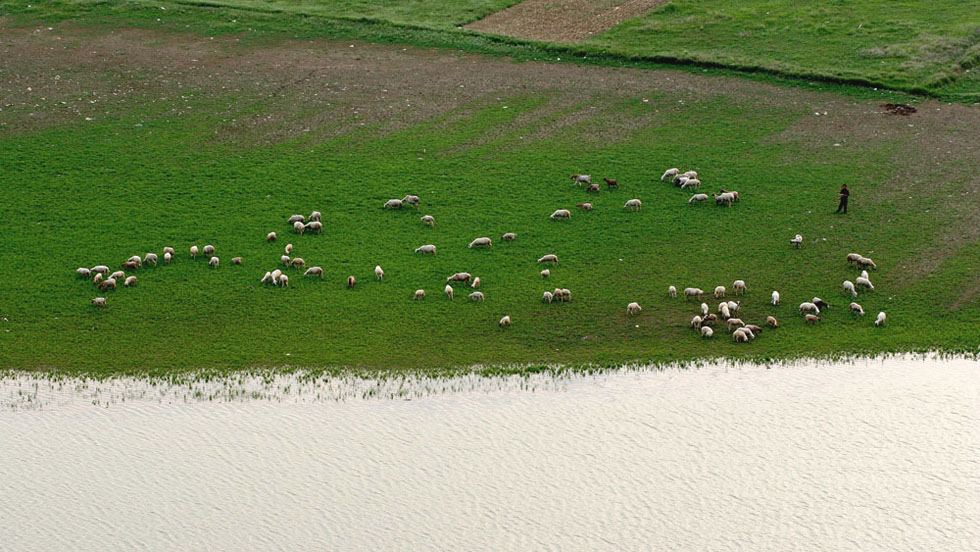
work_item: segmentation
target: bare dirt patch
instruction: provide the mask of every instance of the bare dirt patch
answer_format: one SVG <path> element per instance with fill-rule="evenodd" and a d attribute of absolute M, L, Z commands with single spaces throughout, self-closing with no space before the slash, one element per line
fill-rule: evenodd
<path fill-rule="evenodd" d="M 525 39 L 564 43 L 581 41 L 600 33 L 626 20 L 639 16 L 668 2 L 669 0 L 527 0 L 469 24 L 465 28 L 477 31 Z"/>

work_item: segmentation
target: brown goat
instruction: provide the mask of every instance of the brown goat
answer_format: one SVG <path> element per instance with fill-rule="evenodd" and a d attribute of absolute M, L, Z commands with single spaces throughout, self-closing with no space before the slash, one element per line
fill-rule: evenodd
<path fill-rule="evenodd" d="M 606 182 L 609 189 L 616 188 L 618 189 L 618 183 L 616 179 L 603 178 L 603 181 Z"/>

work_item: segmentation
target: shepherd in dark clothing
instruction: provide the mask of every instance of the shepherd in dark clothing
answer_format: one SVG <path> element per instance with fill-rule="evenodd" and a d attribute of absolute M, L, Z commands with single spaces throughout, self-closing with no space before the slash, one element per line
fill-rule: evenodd
<path fill-rule="evenodd" d="M 839 194 L 840 200 L 839 206 L 836 213 L 841 213 L 842 211 L 845 215 L 847 212 L 847 207 L 849 195 L 849 191 L 845 183 L 842 187 Z"/>

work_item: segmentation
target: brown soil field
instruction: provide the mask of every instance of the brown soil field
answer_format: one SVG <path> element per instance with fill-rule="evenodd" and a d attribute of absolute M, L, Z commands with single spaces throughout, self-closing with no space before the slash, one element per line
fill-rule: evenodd
<path fill-rule="evenodd" d="M 664 4 L 669 0 L 527 0 L 464 26 L 468 29 L 488 33 L 526 39 L 562 43 L 577 42 L 598 34 L 624 21 L 638 16 Z"/>

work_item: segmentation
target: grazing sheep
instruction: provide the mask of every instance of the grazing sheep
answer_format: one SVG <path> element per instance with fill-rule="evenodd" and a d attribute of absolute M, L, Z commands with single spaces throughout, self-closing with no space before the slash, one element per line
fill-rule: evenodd
<path fill-rule="evenodd" d="M 637 211 L 642 208 L 642 204 L 641 200 L 633 198 L 627 201 L 624 205 L 624 209 L 632 210 L 633 211 Z"/>
<path fill-rule="evenodd" d="M 281 255 L 280 259 L 283 265 L 288 266 L 289 266 L 291 260 L 289 256 L 287 255 Z"/>
<path fill-rule="evenodd" d="M 861 316 L 865 316 L 865 312 L 861 305 L 855 302 L 851 302 L 849 306 L 851 312 Z"/>
<path fill-rule="evenodd" d="M 484 301 L 484 295 L 481 291 L 477 291 L 470 294 L 469 293 L 469 297 L 472 301 L 476 301 L 480 302 Z"/>
<path fill-rule="evenodd" d="M 380 266 L 381 265 L 376 265 L 374 271 L 379 282 L 383 279 L 384 272 Z"/>
<path fill-rule="evenodd" d="M 709 313 L 709 308 L 707 304 L 702 302 L 701 307 L 702 316 L 707 316 Z"/>
<path fill-rule="evenodd" d="M 874 291 L 875 288 L 869 279 L 861 277 L 857 277 L 855 281 L 856 285 L 859 286 L 868 288 L 870 291 Z"/>
<path fill-rule="evenodd" d="M 240 257 L 232 257 L 231 261 L 233 265 L 242 265 L 243 263 L 243 258 L 239 256 Z"/>
<path fill-rule="evenodd" d="M 514 241 L 516 238 L 516 234 L 512 232 L 509 232 L 502 235 L 501 238 L 502 241 Z"/>
<path fill-rule="evenodd" d="M 673 184 L 678 187 L 682 187 L 689 179 L 689 177 L 682 175 L 678 175 L 673 178 L 672 181 Z"/>
<path fill-rule="evenodd" d="M 761 333 L 763 330 L 763 328 L 757 325 L 749 324 L 747 324 L 743 327 L 754 334 Z"/>
<path fill-rule="evenodd" d="M 307 227 L 301 222 L 297 221 L 294 225 L 294 231 L 298 234 L 302 235 Z"/>
<path fill-rule="evenodd" d="M 669 285 L 668 290 L 668 296 L 672 298 L 676 298 L 677 294 L 677 290 L 675 286 L 673 285 Z"/>
<path fill-rule="evenodd" d="M 571 300 L 571 293 L 569 289 L 565 288 L 561 289 L 562 295 L 562 301 L 565 302 L 570 302 Z"/>
<path fill-rule="evenodd" d="M 801 248 L 801 247 L 803 243 L 803 238 L 801 234 L 797 234 L 790 242 L 792 244 L 797 248 Z"/>
<path fill-rule="evenodd" d="M 317 211 L 313 211 L 307 220 L 312 221 L 321 221 L 322 217 L 322 216 L 321 212 Z"/>
<path fill-rule="evenodd" d="M 731 206 L 735 200 L 735 196 L 733 194 L 725 192 L 727 193 L 716 194 L 712 194 L 716 202 L 716 205 L 726 204 L 729 206 Z"/>
<path fill-rule="evenodd" d="M 696 179 L 698 177 L 698 173 L 694 170 L 690 170 L 683 173 L 683 175 L 687 177 L 692 179 Z"/>
<path fill-rule="evenodd" d="M 748 342 L 749 340 L 748 332 L 740 328 L 732 333 L 734 342 Z"/>
<path fill-rule="evenodd" d="M 111 287 L 114 291 L 116 288 L 116 278 L 108 278 L 100 283 L 98 287 L 103 290 L 105 290 Z"/>
<path fill-rule="evenodd" d="M 311 221 L 304 226 L 305 230 L 309 230 L 314 233 L 321 233 L 323 227 L 321 221 Z"/>
<path fill-rule="evenodd" d="M 885 324 L 886 320 L 886 316 L 885 312 L 879 312 L 876 319 L 874 323 L 875 326 L 881 326 Z"/>
<path fill-rule="evenodd" d="M 712 338 L 713 336 L 713 330 L 711 327 L 707 326 L 701 326 L 700 331 L 702 338 Z"/>
<path fill-rule="evenodd" d="M 780 303 L 780 296 L 779 292 L 774 290 L 772 294 L 771 304 L 774 306 L 778 306 Z"/>
<path fill-rule="evenodd" d="M 718 316 L 715 314 L 707 314 L 702 317 L 702 325 L 708 325 L 716 323 L 718 320 Z"/>
<path fill-rule="evenodd" d="M 553 292 L 554 297 L 556 301 L 562 302 L 564 299 L 564 294 L 562 289 L 560 288 L 555 288 Z"/>
<path fill-rule="evenodd" d="M 425 293 L 424 289 L 417 289 L 414 293 L 412 299 L 413 300 L 420 300 L 425 298 Z"/>
<path fill-rule="evenodd" d="M 420 206 L 420 200 L 419 196 L 413 195 L 407 195 L 401 200 L 403 204 L 412 205 L 416 207 Z"/>
<path fill-rule="evenodd" d="M 219 258 L 215 256 L 213 256 L 209 259 L 209 263 L 210 267 L 215 268 L 219 267 Z"/>
<path fill-rule="evenodd" d="M 347 289 L 351 289 L 355 286 L 356 282 L 355 278 L 353 275 L 349 275 L 347 279 Z"/>
<path fill-rule="evenodd" d="M 135 270 L 139 268 L 139 264 L 132 261 L 127 261 L 123 263 L 122 262 L 121 266 L 126 269 Z"/>
<path fill-rule="evenodd" d="M 414 250 L 415 253 L 419 253 L 436 255 L 436 246 L 431 244 L 426 244 Z"/>
<path fill-rule="evenodd" d="M 741 319 L 737 318 L 729 318 L 726 323 L 729 331 L 732 331 L 736 327 L 741 327 L 746 325 Z"/>
<path fill-rule="evenodd" d="M 260 281 L 260 283 L 275 283 L 271 272 L 267 271 Z"/>
<path fill-rule="evenodd" d="M 740 201 L 740 199 L 739 192 L 732 190 L 733 191 L 729 191 L 722 189 L 721 188 L 720 193 L 724 194 L 726 193 L 731 194 L 732 197 L 734 202 L 736 202 Z"/>
<path fill-rule="evenodd" d="M 214 256 L 215 249 L 213 245 L 205 245 L 202 251 L 202 254 L 209 257 Z"/>
<path fill-rule="evenodd" d="M 593 184 L 589 184 L 586 189 L 586 192 L 593 192 L 597 193 L 600 192 L 600 185 L 597 183 Z"/>
<path fill-rule="evenodd" d="M 136 285 L 138 280 L 136 276 L 129 276 L 125 278 L 124 283 L 124 287 L 128 287 Z"/>
<path fill-rule="evenodd" d="M 592 211 L 593 209 L 593 204 L 591 203 L 579 203 L 575 205 L 577 207 L 584 211 Z"/>
<path fill-rule="evenodd" d="M 870 267 L 873 271 L 877 269 L 876 265 L 873 260 L 868 258 L 862 257 L 856 261 L 858 266 L 864 268 Z"/>
<path fill-rule="evenodd" d="M 470 273 L 466 272 L 457 272 L 447 278 L 447 282 L 453 282 L 457 281 L 465 283 L 470 282 L 472 277 Z"/>
<path fill-rule="evenodd" d="M 718 312 L 722 318 L 726 320 L 732 317 L 730 310 L 727 303 L 721 303 L 718 308 Z"/>
<path fill-rule="evenodd" d="M 736 295 L 744 295 L 747 289 L 745 282 L 742 280 L 737 280 L 733 282 L 733 293 Z"/>
<path fill-rule="evenodd" d="M 79 277 L 87 279 L 91 277 L 91 270 L 87 268 L 83 267 L 80 267 L 76 269 L 76 273 Z"/>
<path fill-rule="evenodd" d="M 869 279 L 869 273 L 866 271 L 868 270 L 862 270 L 860 276 L 864 278 Z"/>
<path fill-rule="evenodd" d="M 154 266 L 158 266 L 158 258 L 157 254 L 153 253 L 147 253 L 144 258 L 143 261 L 146 265 L 152 262 Z"/>
<path fill-rule="evenodd" d="M 296 257 L 297 258 L 293 258 L 289 265 L 294 268 L 305 267 L 306 265 L 305 260 L 302 258 Z"/>
<path fill-rule="evenodd" d="M 511 324 L 511 319 L 509 315 L 505 315 L 505 316 L 501 318 L 498 324 L 500 327 L 510 326 Z"/>
<path fill-rule="evenodd" d="M 728 301 L 727 304 L 729 309 L 733 314 L 737 314 L 740 308 L 740 304 L 741 302 Z"/>
<path fill-rule="evenodd" d="M 677 176 L 680 172 L 678 168 L 670 168 L 664 172 L 660 180 L 663 182 L 669 179 L 672 179 Z"/>
<path fill-rule="evenodd" d="M 115 271 L 108 277 L 113 278 L 125 278 L 125 272 L 121 271 Z"/>
<path fill-rule="evenodd" d="M 701 181 L 695 178 L 689 178 L 682 182 L 680 186 L 681 189 L 693 188 L 699 190 L 701 183 Z"/>
<path fill-rule="evenodd" d="M 307 269 L 304 273 L 304 277 L 310 276 L 319 275 L 322 280 L 324 276 L 324 272 L 322 268 L 318 266 L 314 266 Z"/>
<path fill-rule="evenodd" d="M 420 220 L 425 224 L 433 228 L 435 224 L 435 220 L 433 216 L 429 215 L 423 215 Z"/>
<path fill-rule="evenodd" d="M 631 316 L 638 314 L 642 309 L 639 304 L 635 302 L 632 302 L 627 305 L 627 314 Z"/>
<path fill-rule="evenodd" d="M 813 314 L 806 314 L 804 318 L 805 319 L 805 323 L 810 324 L 812 324 L 820 321 L 822 319 L 818 316 Z"/>
<path fill-rule="evenodd" d="M 552 303 L 554 299 L 554 295 L 553 293 L 549 291 L 545 291 L 544 293 L 543 291 L 542 301 L 548 303 Z"/>
<path fill-rule="evenodd" d="M 190 247 L 190 254 L 192 259 L 195 259 L 199 252 L 199 248 L 195 245 Z"/>
<path fill-rule="evenodd" d="M 277 236 L 276 232 L 269 232 L 266 237 L 267 242 L 271 242 L 276 240 Z"/>
<path fill-rule="evenodd" d="M 608 189 L 617 188 L 618 190 L 618 183 L 616 179 L 603 178 L 603 180 L 607 185 Z"/>
<path fill-rule="evenodd" d="M 850 293 L 854 297 L 858 296 L 854 283 L 846 279 L 843 283 L 843 289 L 845 293 Z"/>
<path fill-rule="evenodd" d="M 726 288 L 723 286 L 717 286 L 714 291 L 714 297 L 716 298 L 720 298 L 725 297 L 726 292 Z"/>
<path fill-rule="evenodd" d="M 755 333 L 747 326 L 741 328 L 737 329 L 747 335 L 750 340 L 754 340 L 756 337 Z"/>
<path fill-rule="evenodd" d="M 289 279 L 287 275 L 285 274 L 281 274 L 278 278 L 278 285 L 282 287 L 287 287 L 289 283 Z"/>
<path fill-rule="evenodd" d="M 571 218 L 571 212 L 566 209 L 558 209 L 551 214 L 549 218 L 553 219 L 553 220 L 561 218 Z"/>
<path fill-rule="evenodd" d="M 142 264 L 142 259 L 139 255 L 135 255 L 126 260 L 128 261 L 127 262 L 135 263 L 137 266 L 137 268 L 140 268 Z"/>
<path fill-rule="evenodd" d="M 767 316 L 766 319 L 766 324 L 771 327 L 773 328 L 777 328 L 779 327 L 778 322 L 776 318 L 772 316 Z"/>
<path fill-rule="evenodd" d="M 283 275 L 282 271 L 278 269 L 274 270 L 271 274 L 272 276 L 272 282 L 277 285 L 279 284 L 280 280 Z"/>
<path fill-rule="evenodd" d="M 545 269 L 541 271 L 540 274 L 542 278 L 546 278 L 550 277 L 550 269 Z"/>
<path fill-rule="evenodd" d="M 287 223 L 293 225 L 297 222 L 303 223 L 307 222 L 305 216 L 300 214 L 294 214 L 288 218 Z"/>
<path fill-rule="evenodd" d="M 403 205 L 403 201 L 399 199 L 390 199 L 384 203 L 383 208 L 386 209 L 401 209 Z"/>
<path fill-rule="evenodd" d="M 110 268 L 108 266 L 104 265 L 98 265 L 92 268 L 91 267 L 90 272 L 94 273 L 98 273 L 107 274 L 110 272 Z"/>
<path fill-rule="evenodd" d="M 163 250 L 164 254 L 168 253 L 172 255 L 170 256 L 174 256 L 177 254 L 176 253 L 173 247 L 164 247 Z"/>
<path fill-rule="evenodd" d="M 164 260 L 165 264 L 170 264 L 171 260 L 173 259 L 173 255 L 169 252 L 165 252 L 167 253 L 164 253 Z"/>
<path fill-rule="evenodd" d="M 686 301 L 691 297 L 696 297 L 700 299 L 704 294 L 704 291 L 699 288 L 689 287 L 684 289 L 683 293 Z"/>
<path fill-rule="evenodd" d="M 811 302 L 804 302 L 800 304 L 799 309 L 800 314 L 802 315 L 806 312 L 811 312 L 815 314 L 819 314 L 820 312 L 819 308 L 815 304 Z"/>
<path fill-rule="evenodd" d="M 709 196 L 706 194 L 700 193 L 692 196 L 688 201 L 688 203 L 699 203 L 703 202 L 707 200 Z"/>
<path fill-rule="evenodd" d="M 846 257 L 846 261 L 848 264 L 852 262 L 856 262 L 863 257 L 862 255 L 855 253 L 849 253 Z"/>
<path fill-rule="evenodd" d="M 469 243 L 468 248 L 478 247 L 481 246 L 488 247 L 492 247 L 492 240 L 488 237 L 478 237 Z"/>
<path fill-rule="evenodd" d="M 579 185 L 583 184 L 591 184 L 591 175 L 584 175 L 572 174 L 571 178 L 575 183 Z"/>
<path fill-rule="evenodd" d="M 99 285 L 103 280 L 103 273 L 99 272 L 97 272 L 94 277 L 92 281 L 94 285 Z"/>
<path fill-rule="evenodd" d="M 97 307 L 106 307 L 106 298 L 102 297 L 95 297 L 90 300 L 91 304 Z"/>
<path fill-rule="evenodd" d="M 696 330 L 700 331 L 702 324 L 702 320 L 701 316 L 696 315 L 692 318 L 690 326 Z"/>
<path fill-rule="evenodd" d="M 829 308 L 830 304 L 818 297 L 813 297 L 811 301 L 814 304 L 821 310 L 825 310 Z"/>
<path fill-rule="evenodd" d="M 554 264 L 558 264 L 558 257 L 554 254 L 548 254 L 538 259 L 536 263 L 542 263 L 549 262 Z"/>
<path fill-rule="evenodd" d="M 476 288 L 480 287 L 481 283 L 480 277 L 475 277 L 471 285 L 472 288 Z"/>
<path fill-rule="evenodd" d="M 445 292 L 447 296 L 450 300 L 453 300 L 454 296 L 454 291 L 450 284 L 447 284 L 444 289 Z"/>

